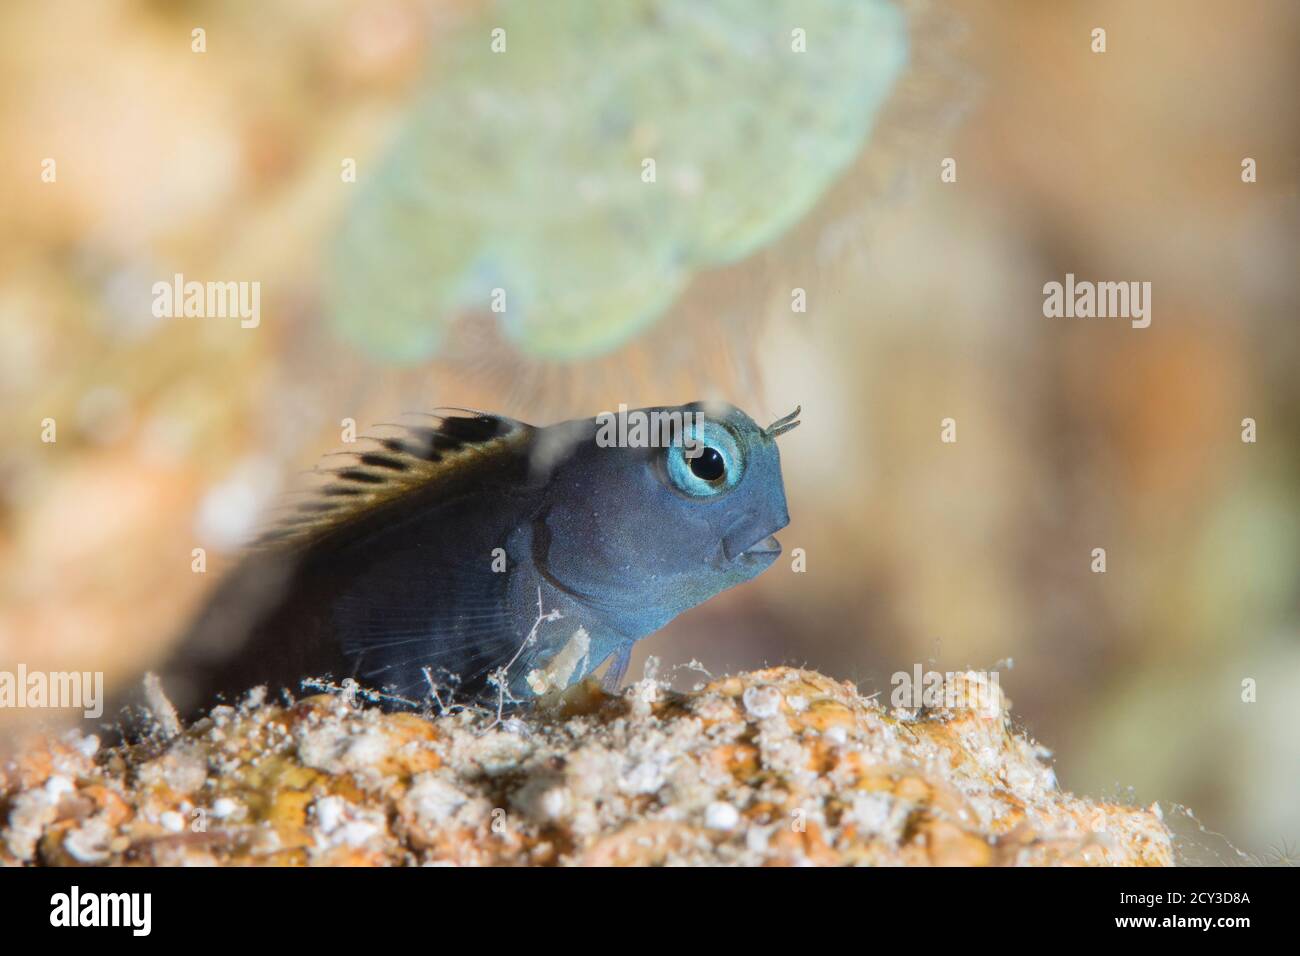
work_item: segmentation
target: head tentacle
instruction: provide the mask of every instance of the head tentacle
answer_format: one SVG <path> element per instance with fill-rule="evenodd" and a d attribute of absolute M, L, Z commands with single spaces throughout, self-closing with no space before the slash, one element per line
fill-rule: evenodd
<path fill-rule="evenodd" d="M 798 419 L 801 411 L 801 406 L 797 406 L 792 412 L 785 416 L 776 420 L 763 431 L 769 438 L 775 438 L 797 427 L 800 423 Z"/>

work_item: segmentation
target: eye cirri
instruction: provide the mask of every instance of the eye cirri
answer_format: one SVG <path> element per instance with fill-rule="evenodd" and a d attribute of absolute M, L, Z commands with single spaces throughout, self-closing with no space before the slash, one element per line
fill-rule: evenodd
<path fill-rule="evenodd" d="M 720 424 L 706 420 L 699 425 L 688 428 L 683 443 L 667 448 L 667 470 L 669 478 L 675 488 L 692 497 L 708 497 L 720 495 L 735 486 L 743 475 L 745 462 L 740 446 L 730 431 Z"/>

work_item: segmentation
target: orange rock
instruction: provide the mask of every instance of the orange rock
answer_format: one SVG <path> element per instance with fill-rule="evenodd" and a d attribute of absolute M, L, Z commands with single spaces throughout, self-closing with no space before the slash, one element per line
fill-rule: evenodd
<path fill-rule="evenodd" d="M 722 678 L 689 695 L 640 686 L 615 697 L 589 685 L 502 724 L 493 713 L 462 712 L 438 718 L 381 712 L 330 693 L 285 706 L 254 700 L 220 709 L 174 738 L 87 755 L 87 747 L 47 737 L 35 739 L 7 765 L 0 787 L 0 807 L 11 808 L 0 841 L 0 860 L 65 865 L 87 863 L 342 865 L 363 866 L 437 862 L 464 865 L 1170 865 L 1172 842 L 1157 810 L 1088 801 L 1060 790 L 1038 747 L 1013 731 L 999 690 L 993 714 L 940 708 L 891 713 L 852 687 L 806 670 L 776 668 Z M 977 675 L 953 675 L 955 696 L 971 690 Z"/>

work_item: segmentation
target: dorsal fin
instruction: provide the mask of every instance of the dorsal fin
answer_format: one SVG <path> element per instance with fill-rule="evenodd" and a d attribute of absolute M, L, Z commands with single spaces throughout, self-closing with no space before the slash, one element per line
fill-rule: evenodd
<path fill-rule="evenodd" d="M 360 450 L 332 453 L 326 459 L 340 458 L 343 462 L 333 467 L 316 467 L 319 486 L 299 492 L 307 497 L 290 508 L 289 513 L 252 543 L 255 550 L 305 545 L 419 489 L 433 487 L 481 459 L 518 449 L 530 439 L 535 427 L 510 418 L 464 409 L 445 409 L 458 415 L 429 414 L 430 424 L 410 425 L 387 423 L 375 427 L 388 430 L 388 434 L 359 437 Z"/>

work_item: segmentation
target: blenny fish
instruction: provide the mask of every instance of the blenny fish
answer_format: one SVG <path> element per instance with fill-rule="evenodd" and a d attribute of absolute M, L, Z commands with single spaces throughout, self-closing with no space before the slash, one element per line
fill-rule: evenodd
<path fill-rule="evenodd" d="M 264 535 L 200 614 L 162 678 L 164 688 L 186 713 L 257 685 L 296 690 L 304 678 L 354 679 L 386 700 L 417 704 L 441 681 L 450 681 L 460 700 L 493 696 L 514 704 L 575 683 L 607 663 L 606 685 L 618 686 L 636 641 L 658 630 L 682 612 L 760 574 L 781 554 L 775 535 L 789 520 L 776 437 L 798 425 L 798 410 L 764 428 L 733 405 L 697 403 L 627 412 L 639 422 L 683 422 L 675 435 L 665 429 L 613 430 L 604 416 L 538 427 L 494 414 L 445 409 L 422 424 L 364 440 L 335 467 L 320 470 L 324 483 L 279 526 Z"/>

